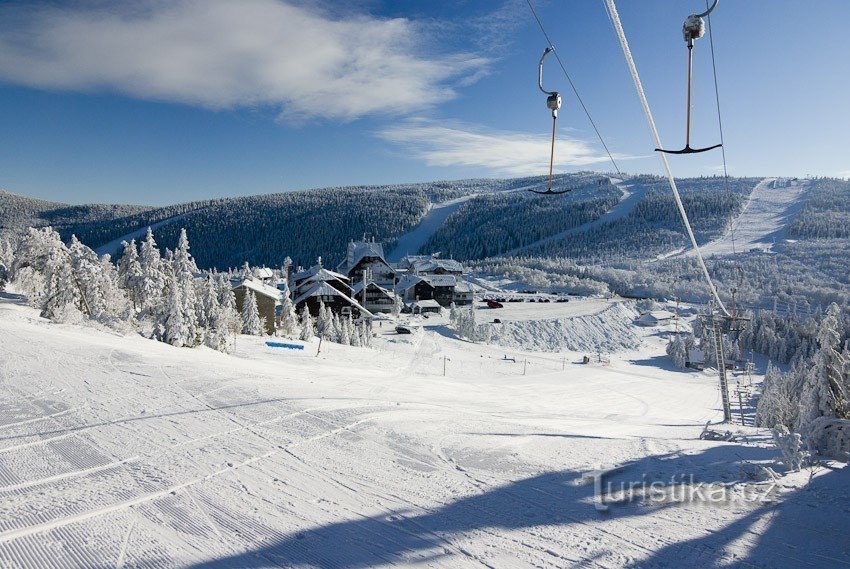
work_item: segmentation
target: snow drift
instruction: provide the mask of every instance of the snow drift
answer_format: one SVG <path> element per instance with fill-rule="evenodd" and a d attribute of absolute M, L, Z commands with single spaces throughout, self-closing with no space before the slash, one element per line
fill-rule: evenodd
<path fill-rule="evenodd" d="M 490 343 L 509 348 L 548 352 L 564 350 L 608 353 L 640 347 L 640 340 L 634 328 L 633 321 L 638 314 L 633 302 L 618 302 L 595 314 L 544 320 L 516 321 L 508 321 L 498 324 L 485 324 L 481 325 L 484 338 L 489 335 Z"/>

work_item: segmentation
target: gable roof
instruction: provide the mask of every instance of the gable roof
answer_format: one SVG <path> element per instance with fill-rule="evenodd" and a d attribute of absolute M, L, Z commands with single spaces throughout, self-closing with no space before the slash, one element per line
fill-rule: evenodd
<path fill-rule="evenodd" d="M 394 296 L 392 292 L 385 288 L 378 285 L 374 282 L 369 282 L 369 287 L 373 287 L 384 293 L 388 296 Z M 355 296 L 360 293 L 363 289 L 363 281 L 356 283 L 352 288 L 353 292 Z"/>
<path fill-rule="evenodd" d="M 256 276 L 261 279 L 269 279 L 274 277 L 274 273 L 273 273 L 272 269 L 266 267 L 262 267 L 256 270 Z"/>
<path fill-rule="evenodd" d="M 344 281 L 348 281 L 349 279 L 346 275 L 327 269 L 320 265 L 315 265 L 311 268 L 292 275 L 292 281 L 302 281 L 318 275 L 324 277 L 320 280 L 325 280 L 329 277 L 335 278 Z"/>
<path fill-rule="evenodd" d="M 383 246 L 381 242 L 367 241 L 351 241 L 348 245 L 346 257 L 336 268 L 341 271 L 348 272 L 353 268 L 362 260 L 367 257 L 377 257 L 390 268 L 393 268 L 385 261 Z"/>
<path fill-rule="evenodd" d="M 453 275 L 421 275 L 422 280 L 424 280 L 432 286 L 437 287 L 454 287 L 457 283 L 457 278 Z"/>
<path fill-rule="evenodd" d="M 396 284 L 395 289 L 397 291 L 401 290 L 402 291 L 408 290 L 408 289 L 425 280 L 423 276 L 411 274 L 408 274 Z"/>
<path fill-rule="evenodd" d="M 294 300 L 294 304 L 297 305 L 304 301 L 308 298 L 318 296 L 337 296 L 342 298 L 355 307 L 365 316 L 372 316 L 371 312 L 367 310 L 354 299 L 336 289 L 325 282 L 318 282 Z"/>
<path fill-rule="evenodd" d="M 255 280 L 250 277 L 239 282 L 232 287 L 234 290 L 243 286 L 248 289 L 252 290 L 255 294 L 259 294 L 273 299 L 277 301 L 281 301 L 281 291 L 274 287 L 265 284 L 260 281 Z"/>

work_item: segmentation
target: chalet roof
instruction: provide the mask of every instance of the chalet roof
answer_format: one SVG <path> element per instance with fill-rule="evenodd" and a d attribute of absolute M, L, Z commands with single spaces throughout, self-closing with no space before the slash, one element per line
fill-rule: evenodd
<path fill-rule="evenodd" d="M 382 292 L 391 297 L 394 296 L 392 292 L 380 286 L 373 282 L 370 282 L 369 285 L 370 288 L 375 288 Z M 353 291 L 353 295 L 359 294 L 363 289 L 363 284 L 364 286 L 363 280 L 354 285 L 352 289 Z"/>
<path fill-rule="evenodd" d="M 363 307 L 354 299 L 336 289 L 325 282 L 318 282 L 304 292 L 293 301 L 296 306 L 311 297 L 320 296 L 336 296 L 340 297 L 360 311 L 362 315 L 372 317 L 371 313 Z"/>
<path fill-rule="evenodd" d="M 274 277 L 274 274 L 271 268 L 263 267 L 256 270 L 256 277 L 262 279 L 270 279 Z"/>
<path fill-rule="evenodd" d="M 423 276 L 411 274 L 407 274 L 397 283 L 395 287 L 396 291 L 405 291 L 414 286 L 425 279 Z"/>
<path fill-rule="evenodd" d="M 417 300 L 409 305 L 412 308 L 443 308 L 436 300 L 430 299 L 425 300 Z"/>
<path fill-rule="evenodd" d="M 273 299 L 276 301 L 281 301 L 281 291 L 274 287 L 265 284 L 260 281 L 250 278 L 238 282 L 231 288 L 235 289 L 242 287 L 252 290 L 255 294 L 259 294 Z"/>
<path fill-rule="evenodd" d="M 422 273 L 429 273 L 441 269 L 448 272 L 453 272 L 462 273 L 463 267 L 460 262 L 452 259 L 443 259 L 433 255 L 409 255 L 402 258 L 398 264 L 399 268 L 406 268 L 412 271 Z"/>
<path fill-rule="evenodd" d="M 465 281 L 457 280 L 455 287 L 455 292 L 474 292 L 472 285 Z"/>
<path fill-rule="evenodd" d="M 315 265 L 311 268 L 292 275 L 292 280 L 296 282 L 303 281 L 316 276 L 321 276 L 322 278 L 313 280 L 328 280 L 331 278 L 335 278 L 343 281 L 347 281 L 349 280 L 347 276 L 342 274 L 325 268 L 320 265 Z"/>
<path fill-rule="evenodd" d="M 457 278 L 453 275 L 420 275 L 421 278 L 427 282 L 432 286 L 437 287 L 455 287 L 457 283 Z"/>
<path fill-rule="evenodd" d="M 348 272 L 358 264 L 363 259 L 369 257 L 377 257 L 386 265 L 391 268 L 385 259 L 382 243 L 378 242 L 361 241 L 355 242 L 353 241 L 349 243 L 347 252 L 346 259 L 337 266 L 337 269 L 344 272 Z"/>

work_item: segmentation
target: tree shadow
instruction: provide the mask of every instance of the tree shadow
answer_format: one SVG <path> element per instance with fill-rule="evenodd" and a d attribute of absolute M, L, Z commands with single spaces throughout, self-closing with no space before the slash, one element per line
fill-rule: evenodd
<path fill-rule="evenodd" d="M 665 546 L 658 545 L 676 539 L 676 531 L 656 536 L 638 531 L 643 522 L 630 526 L 631 534 L 625 537 L 602 527 L 612 520 L 635 519 L 662 508 L 676 507 L 669 500 L 650 502 L 647 493 L 639 493 L 626 500 L 612 500 L 606 512 L 597 511 L 593 480 L 585 473 L 573 470 L 548 472 L 497 486 L 488 486 L 482 493 L 464 497 L 426 512 L 388 511 L 381 515 L 365 516 L 295 532 L 249 551 L 195 565 L 196 568 L 229 567 L 259 568 L 271 565 L 354 568 L 384 564 L 438 561 L 451 565 L 453 555 L 475 555 L 456 546 L 456 538 L 479 532 L 503 532 L 546 526 L 572 527 L 583 533 L 597 533 L 607 548 L 643 553 L 649 551 L 650 559 L 641 561 L 635 566 L 710 567 L 729 560 L 723 549 L 733 541 L 749 534 L 752 526 L 772 509 L 785 511 L 780 520 L 791 522 L 788 528 L 774 520 L 767 533 L 760 537 L 749 557 L 757 560 L 762 553 L 777 561 L 782 552 L 764 552 L 789 532 L 800 531 L 792 516 L 806 513 L 803 506 L 776 507 L 772 504 L 756 504 L 744 515 L 718 532 Z M 691 483 L 714 483 L 733 487 L 745 479 L 739 466 L 746 462 L 771 461 L 777 457 L 774 449 L 736 444 L 723 444 L 689 455 L 677 453 L 652 456 L 626 463 L 604 479 L 617 487 L 621 482 L 672 481 L 664 488 L 673 489 L 672 479 L 690 477 Z M 560 563 L 586 565 L 598 551 L 575 551 L 568 545 L 554 541 L 536 554 L 563 555 Z M 825 558 L 840 558 L 850 540 L 846 531 L 844 537 L 818 545 L 818 553 Z M 844 479 L 827 485 L 831 492 L 840 487 L 846 496 L 849 479 Z M 800 552 L 807 549 L 807 537 L 799 536 L 795 542 Z M 708 517 L 713 507 L 728 507 L 728 504 L 704 504 Z M 571 561 L 576 555 L 584 556 L 582 560 Z M 808 489 L 796 493 L 804 497 Z M 701 528 L 691 528 L 690 535 Z"/>

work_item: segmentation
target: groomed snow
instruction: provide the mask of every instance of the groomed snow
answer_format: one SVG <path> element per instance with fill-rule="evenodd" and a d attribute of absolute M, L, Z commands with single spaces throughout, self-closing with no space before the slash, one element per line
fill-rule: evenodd
<path fill-rule="evenodd" d="M 632 302 L 609 301 L 593 299 L 585 302 L 575 301 L 566 304 L 562 303 L 536 303 L 536 309 L 528 310 L 525 303 L 507 303 L 503 309 L 489 309 L 482 312 L 487 316 L 493 316 L 502 322 L 483 324 L 489 327 L 491 343 L 510 348 L 557 352 L 565 349 L 578 352 L 605 353 L 638 348 L 641 342 L 634 326 L 634 320 L 638 314 Z"/>
<path fill-rule="evenodd" d="M 1 567 L 363 567 L 379 565 L 467 567 L 716 567 L 846 566 L 850 547 L 847 469 L 826 469 L 783 476 L 778 503 L 752 503 L 733 492 L 724 504 L 689 503 L 660 505 L 640 499 L 598 513 L 586 472 L 600 467 L 619 466 L 614 482 L 666 481 L 675 474 L 742 490 L 746 462 L 772 462 L 777 455 L 764 434 L 744 427 L 749 442 L 710 442 L 697 439 L 704 422 L 719 418 L 717 382 L 712 375 L 668 370 L 659 329 L 640 329 L 642 347 L 614 355 L 609 367 L 576 364 L 579 352 L 559 356 L 513 350 L 504 361 L 505 349 L 459 341 L 437 321 L 412 336 L 397 336 L 388 322 L 377 328 L 376 349 L 358 349 L 325 343 L 319 356 L 314 342 L 303 352 L 266 347 L 264 338 L 240 337 L 233 357 L 204 349 L 186 349 L 104 331 L 48 323 L 8 297 L 0 299 L 0 558 Z M 812 486 L 800 490 L 812 473 Z"/>
<path fill-rule="evenodd" d="M 702 255 L 707 256 L 717 256 L 759 250 L 766 251 L 771 250 L 774 244 L 785 237 L 787 227 L 804 205 L 808 183 L 804 181 L 786 179 L 766 178 L 755 186 L 743 211 L 733 223 L 731 228 L 720 238 L 701 247 Z M 691 255 L 695 253 L 689 249 L 684 254 Z"/>

